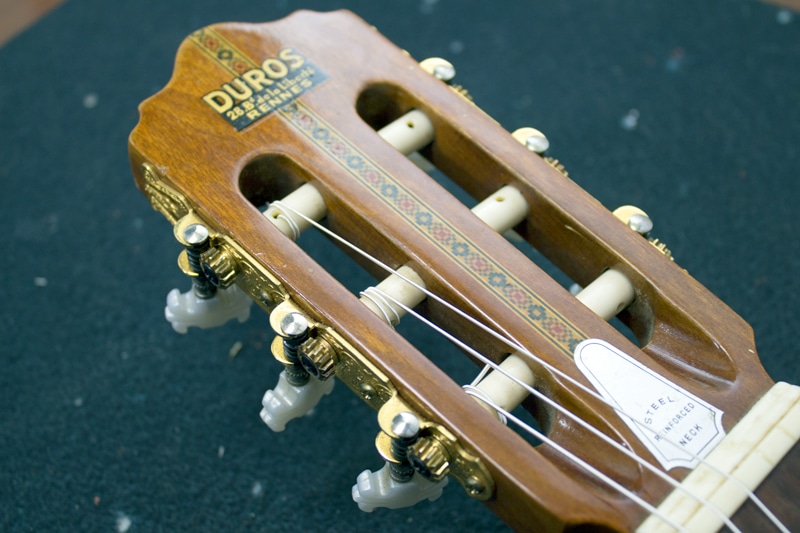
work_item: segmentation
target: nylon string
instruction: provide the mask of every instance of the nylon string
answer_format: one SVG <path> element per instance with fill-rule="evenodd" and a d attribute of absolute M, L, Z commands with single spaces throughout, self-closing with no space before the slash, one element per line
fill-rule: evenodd
<path fill-rule="evenodd" d="M 626 412 L 620 407 L 528 350 L 517 340 L 503 335 L 469 315 L 458 307 L 408 278 L 359 247 L 295 209 L 282 203 L 281 208 L 290 211 L 330 237 L 354 251 L 389 274 L 394 274 L 405 282 L 423 292 L 428 297 L 441 304 L 504 344 L 513 351 L 523 354 L 623 416 L 630 418 L 641 428 L 654 434 L 658 433 L 638 418 Z M 597 432 L 613 446 L 619 448 L 637 462 L 669 483 L 708 508 L 722 519 L 727 526 L 736 532 L 740 531 L 721 510 L 700 496 L 694 494 L 665 473 L 642 458 L 626 449 L 608 437 L 598 429 L 528 385 L 507 373 L 495 363 L 466 345 L 400 302 L 394 302 L 397 305 L 468 351 L 491 367 L 574 420 L 583 425 L 593 433 Z M 690 456 L 726 479 L 737 485 L 747 496 L 782 533 L 791 533 L 752 491 L 736 478 L 709 463 L 703 458 L 687 450 Z M 561 446 L 515 417 L 511 416 L 498 406 L 494 406 L 505 417 L 520 423 L 522 428 L 560 451 L 564 450 L 569 458 L 594 474 L 595 469 Z M 598 477 L 676 529 L 683 529 L 668 519 L 663 514 L 636 495 L 610 478 L 606 481 L 602 472 L 597 471 Z M 370 286 L 368 298 L 375 302 L 379 293 L 382 299 L 393 299 L 388 295 Z M 666 442 L 678 446 L 676 442 L 662 436 Z"/>

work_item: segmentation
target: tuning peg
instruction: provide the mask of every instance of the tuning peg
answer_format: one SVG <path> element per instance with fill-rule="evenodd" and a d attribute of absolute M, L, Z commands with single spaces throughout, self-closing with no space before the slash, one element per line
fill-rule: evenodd
<path fill-rule="evenodd" d="M 653 223 L 649 216 L 642 210 L 635 206 L 629 205 L 625 205 L 619 207 L 613 211 L 614 216 L 624 223 L 629 227 L 641 235 L 647 237 L 653 228 Z"/>
<path fill-rule="evenodd" d="M 412 506 L 426 499 L 432 502 L 438 499 L 441 495 L 448 482 L 447 477 L 438 482 L 429 481 L 416 472 L 408 482 L 399 482 L 391 476 L 390 463 L 387 462 L 384 467 L 377 471 L 364 470 L 357 478 L 357 482 L 351 489 L 352 498 L 363 512 L 371 512 L 376 508 L 398 509 Z"/>
<path fill-rule="evenodd" d="M 210 250 L 210 233 L 205 225 L 190 220 L 177 222 L 175 230 L 176 237 L 185 247 L 179 258 L 179 266 L 192 280 L 192 289 L 182 294 L 177 288 L 169 292 L 166 300 L 165 317 L 171 324 L 174 330 L 179 333 L 186 333 L 189 327 L 208 328 L 219 326 L 234 318 L 243 323 L 249 318 L 252 300 L 234 285 L 226 284 L 218 288 L 219 283 L 215 284 L 207 275 L 214 271 L 203 268 L 203 254 Z"/>
<path fill-rule="evenodd" d="M 336 380 L 331 379 L 326 381 L 310 380 L 304 385 L 291 385 L 285 369 L 280 375 L 278 382 L 274 389 L 267 390 L 262 399 L 261 419 L 275 432 L 280 432 L 284 430 L 287 423 L 292 420 L 306 415 L 318 404 L 322 397 L 331 393 Z"/>
<path fill-rule="evenodd" d="M 549 139 L 540 131 L 534 128 L 528 127 L 524 127 L 516 130 L 512 133 L 513 137 L 530 151 L 542 156 L 543 160 L 556 170 L 566 177 L 570 176 L 565 167 L 558 159 L 545 155 L 550 146 Z"/>
<path fill-rule="evenodd" d="M 282 340 L 282 353 L 284 361 L 286 376 L 290 384 L 294 386 L 303 386 L 309 382 L 309 374 L 302 366 L 298 353 L 301 346 L 308 338 L 308 332 L 309 326 L 307 318 L 300 313 L 294 312 L 285 314 L 279 324 L 280 331 L 278 332 Z M 273 351 L 279 346 L 273 346 Z M 276 343 L 279 339 L 280 338 L 276 338 Z"/>
<path fill-rule="evenodd" d="M 166 318 L 170 323 L 175 331 L 182 334 L 186 333 L 189 327 L 204 329 L 220 326 L 235 318 L 241 323 L 249 319 L 252 300 L 234 285 L 226 289 L 219 289 L 212 298 L 202 299 L 192 290 L 182 293 L 176 288 L 168 293 L 164 312 Z"/>
<path fill-rule="evenodd" d="M 212 297 L 216 291 L 216 287 L 210 282 L 202 268 L 202 254 L 210 249 L 210 238 L 208 228 L 202 224 L 196 223 L 192 223 L 181 230 L 182 241 L 185 246 L 185 254 L 179 258 L 179 264 L 187 275 L 191 276 L 195 294 L 202 299 L 207 299 Z M 185 257 L 186 266 L 181 264 Z"/>
<path fill-rule="evenodd" d="M 434 501 L 440 497 L 444 488 L 447 484 L 447 478 L 435 481 L 429 480 L 415 471 L 408 458 L 409 447 L 418 439 L 420 428 L 420 421 L 413 413 L 405 411 L 397 414 L 391 421 L 391 461 L 387 460 L 383 468 L 374 472 L 365 469 L 357 478 L 357 482 L 352 488 L 352 497 L 362 511 L 369 512 L 379 507 L 394 509 L 412 506 L 423 500 Z M 386 436 L 381 432 L 379 439 Z"/>
<path fill-rule="evenodd" d="M 270 317 L 271 324 L 278 335 L 272 343 L 272 353 L 285 366 L 274 389 L 267 390 L 262 399 L 262 408 L 260 415 L 263 421 L 275 432 L 283 431 L 289 421 L 306 415 L 317 405 L 323 396 L 330 394 L 333 389 L 335 380 L 310 379 L 309 373 L 301 363 L 301 353 L 309 343 L 317 339 L 309 337 L 309 321 L 303 314 L 295 311 L 283 312 L 279 306 Z M 316 378 L 320 372 L 311 372 Z"/>

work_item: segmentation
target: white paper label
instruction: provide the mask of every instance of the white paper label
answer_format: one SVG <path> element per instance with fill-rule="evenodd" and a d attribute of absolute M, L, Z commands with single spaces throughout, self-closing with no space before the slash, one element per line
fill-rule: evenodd
<path fill-rule="evenodd" d="M 597 339 L 589 339 L 580 343 L 575 350 L 575 360 L 578 367 L 604 398 L 620 409 L 620 417 L 667 470 L 677 467 L 693 468 L 700 461 L 695 456 L 704 458 L 725 436 L 721 421 L 723 412 L 670 381 L 604 341 Z"/>

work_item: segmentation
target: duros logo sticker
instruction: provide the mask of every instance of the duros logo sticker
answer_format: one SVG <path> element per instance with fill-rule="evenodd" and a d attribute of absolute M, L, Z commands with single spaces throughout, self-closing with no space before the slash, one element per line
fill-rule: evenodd
<path fill-rule="evenodd" d="M 204 102 L 239 131 L 290 102 L 327 79 L 327 75 L 292 48 L 284 48 L 276 56 L 265 59 L 258 68 L 253 68 L 224 84 L 218 89 L 210 91 L 202 97 Z"/>

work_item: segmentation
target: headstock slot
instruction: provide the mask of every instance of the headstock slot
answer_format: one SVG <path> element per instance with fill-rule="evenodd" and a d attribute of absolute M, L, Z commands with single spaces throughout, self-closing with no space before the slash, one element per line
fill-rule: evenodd
<path fill-rule="evenodd" d="M 313 179 L 305 170 L 292 159 L 283 154 L 271 153 L 254 158 L 245 165 L 239 174 L 238 185 L 239 189 L 246 199 L 255 207 L 259 207 L 283 198 L 304 183 L 309 183 Z"/>
<path fill-rule="evenodd" d="M 356 111 L 361 118 L 374 129 L 378 130 L 401 117 L 411 109 L 426 108 L 426 103 L 417 99 L 403 87 L 384 82 L 369 85 L 360 92 L 356 102 Z M 453 166 L 444 159 L 453 158 L 445 154 L 439 143 L 435 142 L 419 151 L 426 159 L 426 165 L 422 167 L 431 175 L 433 179 L 468 206 L 483 199 L 483 195 L 495 192 L 485 183 L 518 183 L 518 179 L 511 177 L 504 179 L 489 179 L 470 171 L 458 170 L 453 176 L 444 172 L 436 165 L 442 163 Z M 640 345 L 650 339 L 653 322 L 652 309 L 640 300 L 626 314 L 625 324 L 615 317 L 611 323 L 628 338 Z M 545 255 L 535 247 L 535 241 L 529 238 L 520 238 L 519 232 L 509 236 L 510 242 L 560 284 L 566 288 L 575 282 Z M 533 211 L 514 228 L 529 236 L 528 225 L 536 226 L 539 213 Z M 481 152 L 481 146 L 473 141 L 472 145 L 467 144 L 458 149 L 459 158 L 463 152 Z M 586 278 L 591 281 L 611 266 L 593 268 L 593 276 Z M 441 127 L 449 128 L 448 123 L 437 124 L 437 133 Z M 490 175 L 504 172 L 502 168 L 496 168 Z M 455 91 L 460 93 L 460 88 L 450 87 Z M 627 324 L 631 324 L 635 327 L 629 330 Z"/>
<path fill-rule="evenodd" d="M 653 365 L 656 361 L 692 381 L 712 388 L 732 383 L 739 374 L 732 351 L 742 352 L 721 340 L 725 332 L 709 330 L 712 317 L 705 316 L 707 307 L 691 300 L 675 301 L 674 295 L 683 293 L 684 284 L 691 284 L 705 298 L 717 300 L 634 232 L 627 228 L 606 209 L 558 171 L 511 140 L 509 135 L 473 105 L 455 96 L 443 83 L 437 92 L 430 90 L 422 97 L 410 89 L 407 82 L 385 80 L 367 85 L 359 94 L 355 105 L 359 116 L 372 127 L 379 127 L 410 109 L 422 109 L 434 123 L 437 140 L 422 153 L 434 166 L 473 198 L 480 199 L 507 183 L 517 187 L 529 201 L 531 215 L 515 229 L 538 252 L 574 282 L 585 286 L 610 267 L 622 271 L 635 286 L 637 295 L 633 304 L 618 317 L 629 327 Z M 676 348 L 676 338 L 688 341 L 684 347 Z M 457 125 L 450 120 L 454 116 L 461 117 Z M 741 320 L 731 313 L 730 320 Z M 664 331 L 671 332 L 668 341 Z"/>

